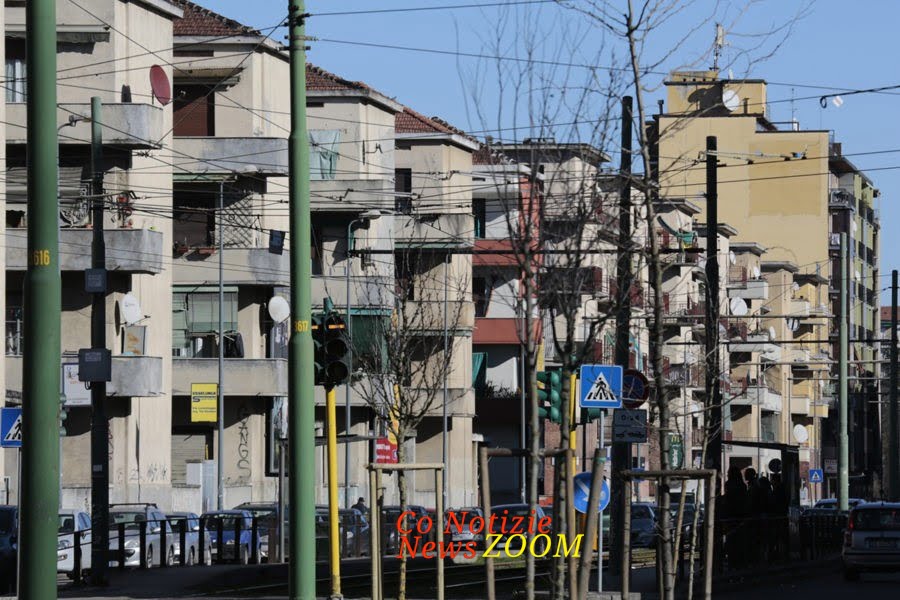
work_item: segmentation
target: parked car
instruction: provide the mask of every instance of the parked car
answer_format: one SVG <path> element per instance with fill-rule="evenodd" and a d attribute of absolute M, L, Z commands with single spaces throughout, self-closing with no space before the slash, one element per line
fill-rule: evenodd
<path fill-rule="evenodd" d="M 816 502 L 812 508 L 806 512 L 814 514 L 825 511 L 838 511 L 838 502 L 836 498 L 828 498 L 826 499 L 822 499 Z M 858 498 L 848 498 L 848 505 L 850 510 L 860 505 L 865 503 L 865 500 Z"/>
<path fill-rule="evenodd" d="M 57 572 L 66 574 L 68 578 L 74 580 L 76 571 L 75 552 L 76 543 L 80 548 L 79 566 L 82 576 L 91 568 L 91 544 L 92 536 L 90 516 L 86 512 L 73 509 L 62 509 L 59 513 L 57 561 Z"/>
<path fill-rule="evenodd" d="M 370 553 L 371 541 L 370 528 L 366 515 L 357 509 L 343 509 L 339 511 L 341 537 L 342 541 L 341 556 L 346 557 L 368 556 Z"/>
<path fill-rule="evenodd" d="M 257 521 L 258 534 L 260 542 L 260 560 L 268 559 L 270 542 L 271 541 L 274 549 L 275 538 L 278 534 L 279 521 L 278 516 L 278 503 L 262 503 L 246 502 L 234 507 L 235 510 L 248 510 Z M 287 546 L 289 542 L 289 527 L 285 527 L 285 556 L 287 551 Z"/>
<path fill-rule="evenodd" d="M 635 548 L 647 548 L 652 547 L 656 544 L 657 533 L 656 529 L 657 521 L 655 506 L 651 503 L 631 503 L 631 546 Z"/>
<path fill-rule="evenodd" d="M 205 565 L 211 564 L 212 559 L 210 537 L 209 531 L 204 531 L 203 556 L 201 562 L 200 547 L 200 518 L 196 513 L 188 512 L 172 512 L 165 515 L 177 541 L 175 563 L 180 565 L 181 557 L 181 530 L 185 529 L 185 547 L 187 551 L 184 564 L 189 567 L 198 563 Z"/>
<path fill-rule="evenodd" d="M 15 589 L 17 573 L 17 560 L 18 510 L 17 506 L 0 506 L 0 594 L 11 592 Z"/>
<path fill-rule="evenodd" d="M 859 504 L 850 511 L 842 549 L 843 571 L 845 579 L 852 581 L 858 580 L 862 571 L 900 571 L 900 503 L 877 502 Z"/>
<path fill-rule="evenodd" d="M 522 550 L 521 546 L 511 547 L 506 550 L 512 536 L 521 533 L 527 537 L 527 520 L 531 515 L 531 508 L 529 504 L 518 503 L 491 506 L 491 515 L 499 516 L 495 521 L 495 526 L 489 529 L 491 534 L 499 534 L 503 537 L 494 547 L 495 551 L 504 552 L 515 555 Z M 522 525 L 522 532 L 510 531 L 511 526 L 507 520 L 507 531 L 502 530 L 501 519 L 503 517 L 517 516 L 526 517 L 525 521 Z M 534 521 L 535 533 L 541 519 L 547 516 L 542 506 L 537 506 Z M 544 554 L 546 541 L 542 537 L 540 541 L 541 546 L 535 548 L 535 553 L 539 555 Z"/>
<path fill-rule="evenodd" d="M 200 518 L 204 520 L 206 530 L 210 532 L 210 545 L 213 558 L 219 563 L 231 559 L 243 565 L 249 564 L 252 556 L 252 513 L 247 510 L 224 510 L 205 513 Z M 256 538 L 256 549 L 257 563 L 261 555 L 261 545 L 259 536 Z M 219 527 L 221 523 L 222 554 L 219 556 Z"/>
<path fill-rule="evenodd" d="M 120 525 L 124 525 L 124 542 L 125 566 L 141 566 L 141 553 L 140 530 L 142 522 L 146 522 L 146 533 L 143 551 L 146 557 L 146 568 L 164 564 L 169 566 L 174 565 L 175 557 L 179 551 L 179 542 L 165 516 L 154 503 L 110 504 L 109 513 L 109 566 L 118 566 L 120 545 L 119 532 Z M 165 547 L 163 547 L 163 538 L 165 538 Z"/>
<path fill-rule="evenodd" d="M 397 526 L 398 521 L 403 511 L 400 506 L 395 505 L 382 506 L 380 527 L 382 532 L 382 540 L 385 545 L 385 553 L 390 554 L 398 554 L 400 547 L 400 533 Z M 415 528 L 417 521 L 428 514 L 427 510 L 423 506 L 417 505 L 408 505 L 406 509 L 414 514 L 414 516 L 407 515 L 407 528 Z M 433 528 L 432 532 L 427 536 L 428 540 L 432 540 Z"/>
<path fill-rule="evenodd" d="M 484 514 L 481 508 L 477 507 L 466 507 L 468 508 L 452 509 L 446 511 L 445 521 L 446 525 L 450 532 L 449 541 L 464 548 L 470 542 L 474 542 L 476 550 L 483 550 L 485 546 L 485 537 L 483 529 L 477 533 L 473 532 L 470 526 L 473 518 L 478 517 L 484 518 Z M 452 512 L 453 518 L 450 517 Z"/>

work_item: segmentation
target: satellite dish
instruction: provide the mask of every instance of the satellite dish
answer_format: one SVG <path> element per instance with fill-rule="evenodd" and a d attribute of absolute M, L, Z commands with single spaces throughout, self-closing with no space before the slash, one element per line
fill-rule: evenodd
<path fill-rule="evenodd" d="M 705 268 L 707 261 L 705 258 L 701 258 L 698 262 L 698 268 L 701 270 L 705 270 Z"/>
<path fill-rule="evenodd" d="M 729 251 L 729 261 L 731 265 L 735 265 L 736 263 L 736 256 L 734 252 L 733 251 Z"/>
<path fill-rule="evenodd" d="M 746 302 L 743 298 L 736 298 L 731 298 L 729 305 L 731 314 L 735 316 L 743 316 L 747 315 L 748 311 L 748 306 Z"/>
<path fill-rule="evenodd" d="M 851 228 L 853 233 L 856 233 L 857 231 L 857 225 L 855 220 L 851 221 Z"/>
<path fill-rule="evenodd" d="M 761 272 L 759 266 L 754 266 L 753 271 L 754 280 L 755 279 L 759 279 L 761 275 Z"/>
<path fill-rule="evenodd" d="M 861 279 L 861 275 L 859 270 L 856 270 L 854 273 L 854 279 L 858 281 Z"/>
<path fill-rule="evenodd" d="M 281 323 L 290 317 L 290 306 L 286 299 L 280 296 L 273 296 L 268 303 L 268 314 L 275 323 Z"/>
<path fill-rule="evenodd" d="M 795 440 L 799 443 L 805 443 L 808 439 L 808 433 L 807 428 L 800 424 L 796 424 L 793 429 L 793 436 Z"/>
<path fill-rule="evenodd" d="M 831 100 L 833 104 L 836 108 L 840 108 L 844 102 L 840 95 L 836 96 Z"/>
<path fill-rule="evenodd" d="M 168 105 L 172 99 L 171 87 L 168 76 L 163 68 L 158 65 L 153 65 L 150 69 L 150 79 L 151 89 L 154 97 L 164 106 Z"/>
<path fill-rule="evenodd" d="M 792 291 L 794 291 L 795 292 L 800 290 L 800 286 L 799 283 L 795 282 L 792 285 Z"/>
<path fill-rule="evenodd" d="M 730 112 L 734 112 L 740 105 L 740 98 L 736 92 L 732 90 L 725 90 L 723 93 L 723 103 L 726 109 Z"/>
<path fill-rule="evenodd" d="M 767 331 L 770 341 L 774 341 L 776 336 L 776 331 L 774 327 L 769 327 Z"/>
<path fill-rule="evenodd" d="M 142 320 L 143 318 L 143 313 L 141 307 L 137 298 L 129 292 L 121 299 L 120 306 L 121 313 L 127 325 L 132 325 Z"/>
<path fill-rule="evenodd" d="M 788 329 L 792 332 L 796 332 L 799 328 L 799 320 L 795 318 L 786 318 L 786 322 Z"/>

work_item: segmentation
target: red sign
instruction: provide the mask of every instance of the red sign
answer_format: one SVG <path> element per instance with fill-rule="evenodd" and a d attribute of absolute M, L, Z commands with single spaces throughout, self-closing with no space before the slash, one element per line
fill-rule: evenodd
<path fill-rule="evenodd" d="M 375 462 L 382 464 L 394 464 L 398 463 L 398 451 L 397 444 L 391 442 L 388 437 L 385 437 L 376 439 L 375 450 Z"/>

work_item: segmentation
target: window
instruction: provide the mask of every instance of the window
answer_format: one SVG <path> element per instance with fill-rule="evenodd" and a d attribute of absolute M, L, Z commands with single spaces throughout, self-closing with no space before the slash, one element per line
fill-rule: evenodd
<path fill-rule="evenodd" d="M 482 198 L 475 198 L 472 202 L 472 212 L 474 219 L 474 237 L 481 239 L 485 237 L 486 233 L 486 200 Z"/>
<path fill-rule="evenodd" d="M 311 231 L 311 274 L 315 276 L 323 274 L 323 237 L 322 228 L 317 225 L 313 225 Z"/>
<path fill-rule="evenodd" d="M 173 229 L 174 244 L 188 248 L 196 248 L 213 247 L 215 239 L 216 217 L 217 195 L 218 191 L 210 189 L 206 190 L 193 187 L 183 191 L 176 189 L 174 194 Z"/>
<path fill-rule="evenodd" d="M 411 301 L 415 300 L 415 277 L 416 273 L 413 259 L 409 255 L 403 254 L 397 254 L 395 258 L 395 287 L 398 300 L 403 301 Z"/>
<path fill-rule="evenodd" d="M 412 211 L 412 201 L 411 197 L 412 189 L 412 169 L 395 169 L 395 192 L 398 194 L 407 194 L 404 196 L 398 195 L 395 199 L 395 211 L 399 214 L 410 214 Z"/>
<path fill-rule="evenodd" d="M 473 277 L 472 282 L 472 290 L 473 300 L 475 307 L 475 317 L 486 317 L 490 300 L 490 290 L 486 277 Z"/>
<path fill-rule="evenodd" d="M 203 286 L 201 287 L 175 288 L 173 295 L 173 356 L 192 358 L 210 358 L 218 356 L 218 334 L 219 319 L 218 286 Z M 226 334 L 225 347 L 226 356 L 244 353 L 237 348 L 239 335 L 237 334 L 238 292 L 236 287 L 226 286 L 224 290 L 223 325 Z"/>
<path fill-rule="evenodd" d="M 335 180 L 339 153 L 338 148 L 340 141 L 340 130 L 309 130 L 310 152 L 310 180 Z"/>
<path fill-rule="evenodd" d="M 175 136 L 194 137 L 210 137 L 215 135 L 215 105 L 213 87 L 206 85 L 185 85 L 175 87 L 174 92 L 173 113 L 173 132 Z"/>
<path fill-rule="evenodd" d="M 5 65 L 6 87 L 6 103 L 24 103 L 26 100 L 26 63 L 25 40 L 14 39 L 6 40 L 6 54 Z"/>

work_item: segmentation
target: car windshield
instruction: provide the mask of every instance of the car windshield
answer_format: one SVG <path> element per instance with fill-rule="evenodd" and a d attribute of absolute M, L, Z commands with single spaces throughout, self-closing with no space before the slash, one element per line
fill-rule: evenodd
<path fill-rule="evenodd" d="M 240 507 L 243 509 L 248 511 L 255 517 L 265 517 L 274 516 L 277 509 L 269 507 L 260 507 Z"/>
<path fill-rule="evenodd" d="M 141 512 L 109 512 L 109 522 L 111 528 L 116 528 L 120 524 L 124 524 L 127 529 L 138 529 L 139 527 L 138 523 L 146 520 L 145 514 Z"/>
<path fill-rule="evenodd" d="M 242 529 L 247 529 L 247 524 L 241 515 L 227 514 L 222 515 L 218 514 L 211 514 L 206 516 L 208 529 L 213 529 L 218 527 L 218 522 L 222 523 L 223 530 L 228 531 L 232 531 L 236 529 L 238 520 Z"/>
<path fill-rule="evenodd" d="M 631 509 L 631 513 L 632 519 L 653 519 L 653 514 L 649 507 L 640 505 L 632 505 Z"/>
<path fill-rule="evenodd" d="M 900 511 L 893 509 L 876 509 L 860 510 L 854 513 L 853 520 L 853 529 L 863 531 L 896 530 L 900 530 Z"/>
<path fill-rule="evenodd" d="M 11 533 L 15 531 L 15 509 L 0 509 L 0 533 Z"/>
<path fill-rule="evenodd" d="M 59 517 L 58 533 L 61 534 L 73 533 L 75 530 L 75 519 L 74 515 L 68 514 L 60 514 Z"/>

